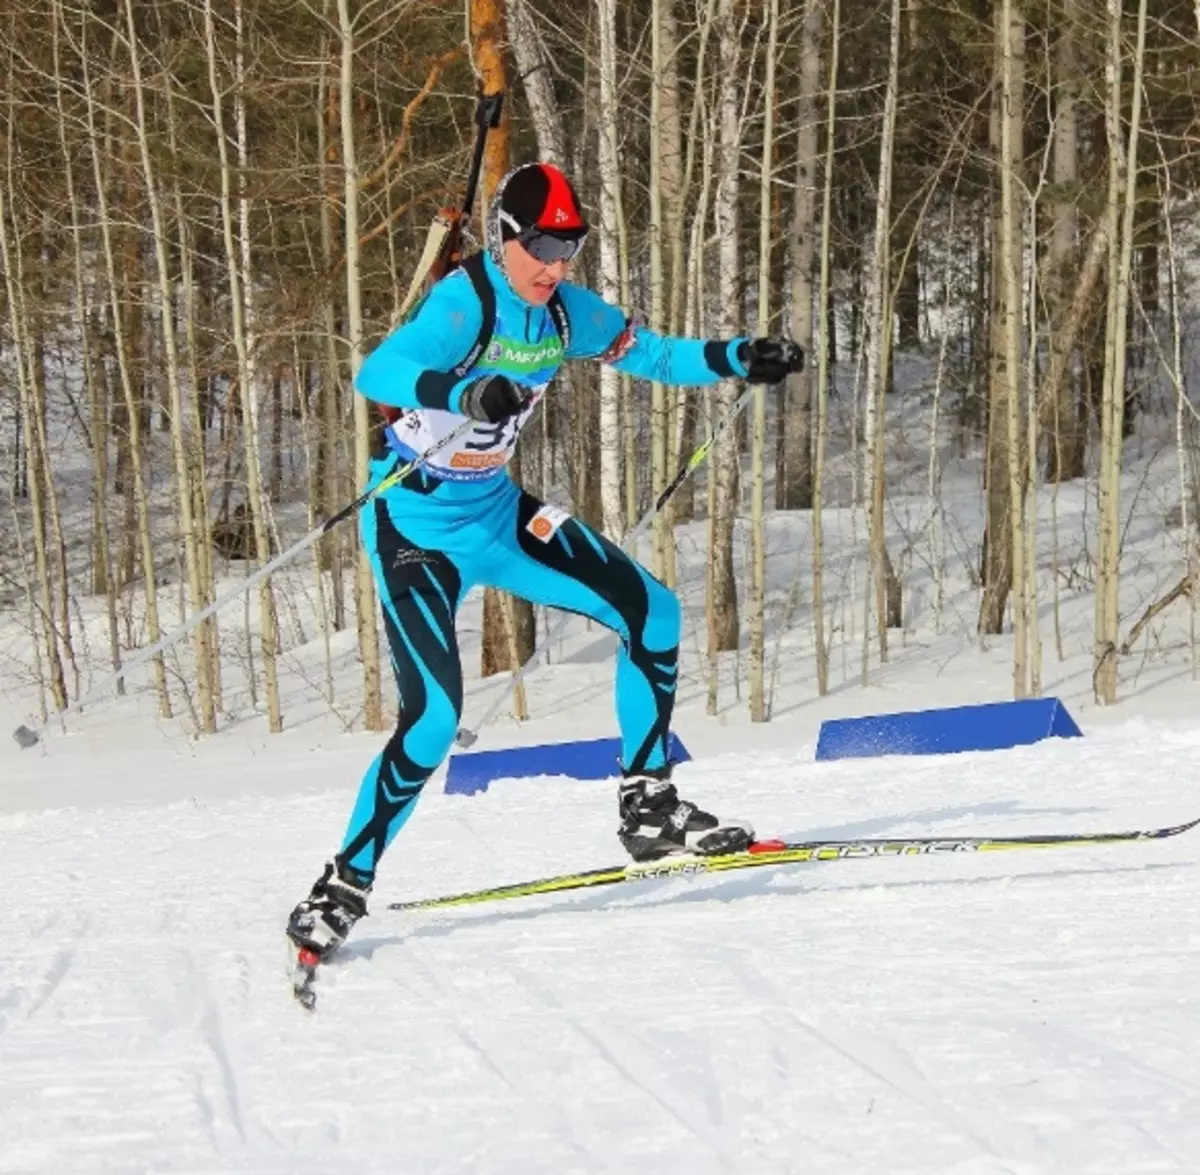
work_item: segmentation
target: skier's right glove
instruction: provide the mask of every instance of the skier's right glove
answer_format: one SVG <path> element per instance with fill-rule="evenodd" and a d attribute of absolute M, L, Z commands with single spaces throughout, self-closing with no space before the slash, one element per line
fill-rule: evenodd
<path fill-rule="evenodd" d="M 522 411 L 528 404 L 530 397 L 528 390 L 515 385 L 502 374 L 489 374 L 481 377 L 470 384 L 460 393 L 459 412 L 463 415 L 484 423 L 497 424 Z"/>

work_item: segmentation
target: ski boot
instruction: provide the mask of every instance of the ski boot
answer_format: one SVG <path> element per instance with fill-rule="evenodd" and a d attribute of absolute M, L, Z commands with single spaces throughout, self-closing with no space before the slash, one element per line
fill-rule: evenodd
<path fill-rule="evenodd" d="M 327 864 L 321 876 L 315 883 L 308 897 L 297 905 L 289 917 L 286 933 L 297 952 L 294 958 L 293 988 L 297 1000 L 310 1011 L 315 1005 L 316 997 L 312 987 L 318 965 L 329 960 L 341 945 L 356 922 L 367 914 L 366 904 L 371 888 L 366 878 L 336 860 Z"/>
<path fill-rule="evenodd" d="M 646 862 L 677 854 L 715 855 L 745 851 L 753 841 L 753 830 L 747 825 L 735 822 L 723 823 L 715 816 L 701 810 L 694 804 L 681 800 L 671 778 L 671 765 L 662 768 L 632 773 L 623 778 L 619 791 L 619 811 L 621 822 L 618 834 L 625 849 L 636 862 Z"/>

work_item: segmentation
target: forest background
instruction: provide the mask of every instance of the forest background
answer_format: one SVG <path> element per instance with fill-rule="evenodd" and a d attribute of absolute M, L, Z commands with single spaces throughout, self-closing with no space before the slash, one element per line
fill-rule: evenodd
<path fill-rule="evenodd" d="M 0 6 L 0 126 L 0 465 L 8 508 L 0 515 L 0 608 L 23 619 L 24 648 L 9 658 L 37 689 L 44 722 L 246 574 L 355 498 L 380 439 L 380 418 L 351 388 L 360 360 L 394 325 L 434 212 L 459 200 L 473 145 L 476 94 L 505 92 L 505 119 L 487 143 L 481 201 L 512 163 L 543 157 L 573 175 L 594 227 L 574 275 L 664 334 L 789 334 L 809 351 L 809 367 L 781 388 L 749 392 L 734 383 L 684 395 L 589 364 L 567 369 L 519 446 L 515 476 L 620 541 L 707 436 L 721 431 L 706 470 L 682 482 L 641 553 L 658 576 L 675 584 L 678 528 L 702 525 L 710 710 L 716 710 L 720 655 L 746 648 L 736 665 L 754 721 L 768 718 L 767 515 L 803 513 L 811 541 L 775 623 L 810 628 L 816 692 L 827 692 L 834 617 L 826 610 L 828 461 L 839 458 L 839 506 L 858 516 L 866 571 L 857 585 L 862 680 L 889 657 L 889 631 L 902 628 L 915 540 L 896 535 L 893 494 L 926 495 L 927 574 L 944 572 L 942 471 L 973 457 L 979 526 L 965 541 L 978 640 L 1012 630 L 1012 695 L 1041 693 L 1046 582 L 1058 630 L 1058 529 L 1049 563 L 1039 546 L 1046 492 L 1076 482 L 1095 502 L 1083 559 L 1069 568 L 1093 601 L 1093 688 L 1100 703 L 1118 700 L 1118 660 L 1157 613 L 1190 600 L 1195 665 L 1196 433 L 1187 380 L 1194 240 L 1200 5 L 1179 0 L 591 0 L 587 3 L 282 0 L 29 0 Z M 209 733 L 221 726 L 226 675 L 236 670 L 273 731 L 284 728 L 278 661 L 301 629 L 284 581 L 264 580 L 248 607 L 213 616 L 152 667 L 157 710 Z M 1177 582 L 1121 635 L 1122 480 L 1130 437 L 1166 424 L 1176 447 Z M 353 627 L 362 671 L 357 711 L 368 730 L 386 726 L 376 600 L 353 525 L 331 529 L 304 559 L 328 666 L 331 635 Z M 508 671 L 531 654 L 538 624 L 529 606 L 490 592 L 484 606 L 483 674 Z M 924 421 L 927 456 L 896 449 L 887 421 L 917 411 Z M 915 387 L 898 376 L 910 360 L 928 375 Z M 101 648 L 79 636 L 98 617 Z M 333 704 L 331 668 L 315 687 Z"/>

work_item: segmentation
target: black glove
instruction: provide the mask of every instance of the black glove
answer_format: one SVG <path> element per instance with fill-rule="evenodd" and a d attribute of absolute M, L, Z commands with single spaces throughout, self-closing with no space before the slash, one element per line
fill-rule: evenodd
<path fill-rule="evenodd" d="M 788 374 L 803 371 L 805 357 L 803 349 L 792 341 L 778 337 L 768 337 L 749 340 L 740 344 L 737 354 L 739 360 L 747 370 L 746 381 L 752 383 L 765 383 L 772 384 L 781 382 Z"/>
<path fill-rule="evenodd" d="M 503 375 L 493 374 L 480 377 L 465 388 L 461 394 L 459 402 L 459 413 L 483 423 L 497 424 L 522 411 L 527 405 L 529 398 L 528 390 L 515 385 Z"/>

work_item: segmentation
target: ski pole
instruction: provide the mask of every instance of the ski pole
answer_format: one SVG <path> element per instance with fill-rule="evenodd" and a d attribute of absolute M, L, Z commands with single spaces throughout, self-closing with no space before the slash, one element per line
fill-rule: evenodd
<path fill-rule="evenodd" d="M 24 749 L 37 744 L 49 721 L 65 719 L 68 715 L 78 712 L 128 675 L 162 652 L 178 643 L 216 611 L 245 594 L 254 586 L 316 543 L 319 539 L 381 493 L 397 485 L 420 465 L 440 451 L 459 439 L 477 424 L 473 419 L 468 419 L 422 453 L 383 478 L 379 484 L 364 491 L 353 501 L 238 585 L 225 593 L 191 617 L 182 625 L 144 650 L 122 667 L 42 724 L 33 727 L 23 724 L 13 732 L 14 740 Z"/>
<path fill-rule="evenodd" d="M 629 551 L 690 474 L 706 460 L 716 442 L 746 406 L 754 394 L 754 387 L 746 389 L 713 431 L 680 467 L 670 482 L 621 543 L 622 550 Z M 528 659 L 518 668 L 474 727 L 460 727 L 455 736 L 455 742 L 459 747 L 468 748 L 477 741 L 478 733 L 496 714 L 527 673 L 538 661 L 549 645 L 562 631 L 571 618 L 571 613 L 563 613 L 548 633 L 544 636 Z"/>

